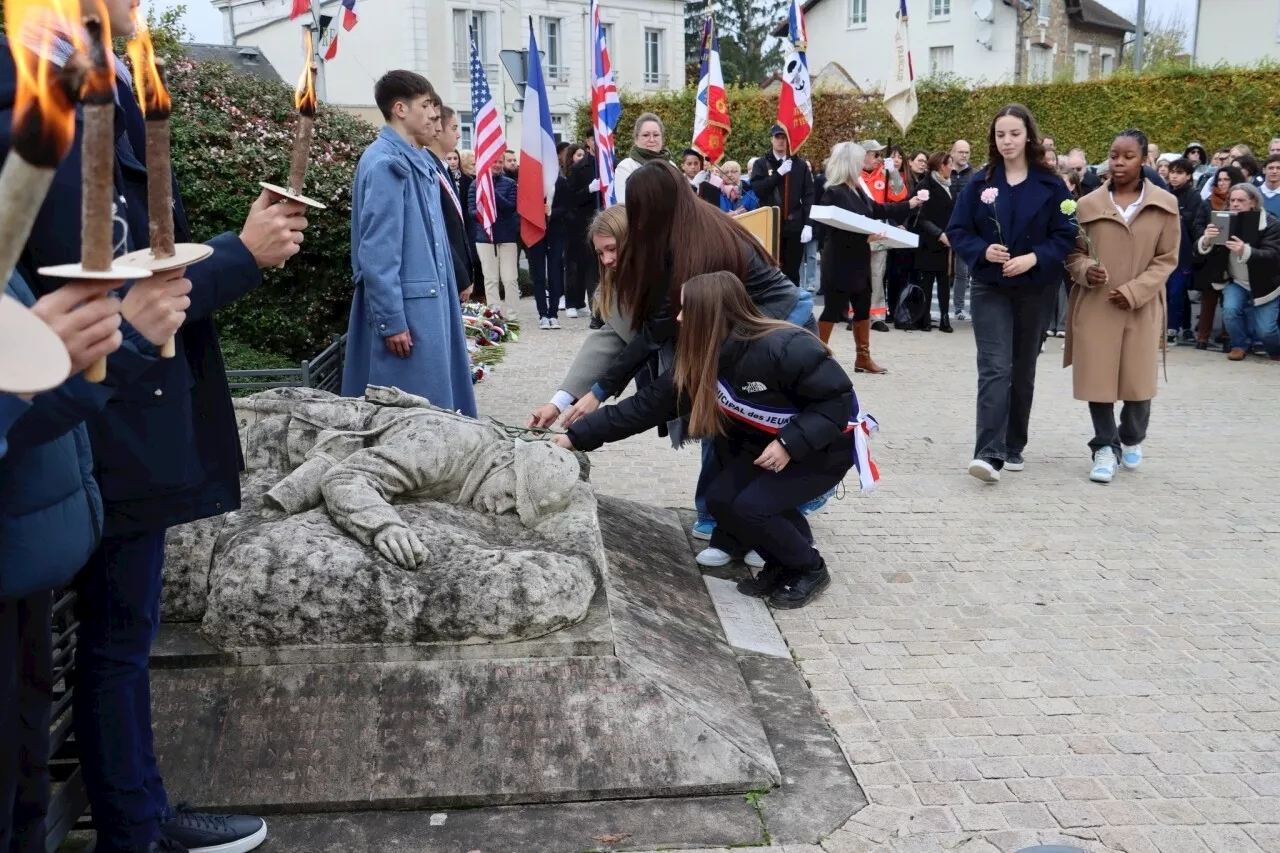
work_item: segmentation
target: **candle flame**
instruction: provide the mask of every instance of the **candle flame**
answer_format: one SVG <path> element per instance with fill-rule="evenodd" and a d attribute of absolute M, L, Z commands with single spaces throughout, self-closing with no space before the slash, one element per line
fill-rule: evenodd
<path fill-rule="evenodd" d="M 301 116 L 314 117 L 316 113 L 317 101 L 315 89 L 315 81 L 317 70 L 314 59 L 312 36 L 309 29 L 304 29 L 304 35 L 305 55 L 303 69 L 295 93 L 295 105 Z"/>
<path fill-rule="evenodd" d="M 17 75 L 13 125 L 14 145 L 29 162 L 53 166 L 67 154 L 75 136 L 74 102 L 88 84 L 86 58 L 89 54 L 90 36 L 81 23 L 82 9 L 78 0 L 14 0 L 5 3 L 5 25 Z M 108 64 L 108 81 L 112 80 L 112 70 Z"/>
<path fill-rule="evenodd" d="M 127 42 L 126 47 L 134 75 L 134 86 L 139 104 L 148 119 L 165 119 L 170 115 L 171 103 L 164 77 L 164 61 L 156 57 L 148 26 L 139 9 L 134 9 L 135 36 Z"/>

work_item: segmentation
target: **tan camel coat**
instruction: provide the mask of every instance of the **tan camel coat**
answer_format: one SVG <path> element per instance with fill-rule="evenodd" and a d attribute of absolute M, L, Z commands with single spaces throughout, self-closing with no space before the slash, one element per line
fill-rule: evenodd
<path fill-rule="evenodd" d="M 1073 366 L 1074 398 L 1091 402 L 1146 401 L 1157 395 L 1159 354 L 1166 345 L 1166 281 L 1178 263 L 1181 228 L 1176 197 L 1146 180 L 1141 204 L 1128 224 L 1113 203 L 1107 183 L 1080 200 L 1076 218 L 1091 238 L 1095 252 L 1110 276 L 1107 284 L 1094 288 L 1087 285 L 1086 272 L 1093 262 L 1083 238 L 1078 238 L 1075 250 L 1067 257 L 1067 270 L 1072 282 L 1063 366 Z M 1112 289 L 1124 294 L 1130 306 L 1127 311 L 1112 304 L 1107 298 Z"/>

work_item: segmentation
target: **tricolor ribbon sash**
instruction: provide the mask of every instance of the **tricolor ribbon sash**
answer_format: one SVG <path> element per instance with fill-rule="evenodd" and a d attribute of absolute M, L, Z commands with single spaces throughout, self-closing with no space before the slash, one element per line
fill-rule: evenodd
<path fill-rule="evenodd" d="M 736 396 L 730 386 L 723 379 L 717 382 L 717 406 L 728 417 L 775 436 L 800 413 L 796 409 L 768 407 L 746 402 Z M 845 429 L 845 433 L 852 433 L 854 445 L 854 465 L 858 472 L 861 494 L 867 494 L 875 489 L 880 478 L 878 468 L 871 456 L 869 446 L 869 437 L 880 429 L 878 423 L 872 415 L 859 413 L 850 419 Z"/>

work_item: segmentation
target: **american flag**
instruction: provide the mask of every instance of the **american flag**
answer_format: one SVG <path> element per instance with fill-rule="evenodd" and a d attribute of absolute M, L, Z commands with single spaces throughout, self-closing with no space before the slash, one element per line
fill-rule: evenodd
<path fill-rule="evenodd" d="M 473 145 L 476 163 L 476 198 L 477 218 L 492 239 L 492 227 L 496 220 L 496 202 L 491 166 L 504 155 L 506 147 L 502 126 L 492 98 L 484 68 L 480 59 L 474 29 L 470 32 L 470 76 L 474 133 Z"/>
<path fill-rule="evenodd" d="M 605 28 L 601 22 L 598 2 L 593 0 L 591 10 L 591 25 L 596 35 L 596 46 L 594 52 L 594 75 L 591 91 L 593 130 L 597 152 L 597 171 L 601 191 L 607 207 L 614 203 L 613 179 L 615 159 L 614 131 L 621 115 L 621 105 L 609 56 Z"/>

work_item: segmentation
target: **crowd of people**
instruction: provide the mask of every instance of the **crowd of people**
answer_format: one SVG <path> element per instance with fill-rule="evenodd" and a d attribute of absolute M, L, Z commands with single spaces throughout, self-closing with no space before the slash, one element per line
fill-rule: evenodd
<path fill-rule="evenodd" d="M 564 447 L 587 451 L 655 427 L 677 447 L 696 439 L 703 459 L 693 494 L 704 567 L 741 561 L 755 570 L 737 588 L 780 609 L 805 607 L 830 584 L 831 575 L 808 522 L 853 470 L 864 493 L 879 479 L 867 445 L 877 422 L 861 409 L 849 375 L 887 373 L 871 356 L 872 331 L 929 330 L 953 331 L 952 320 L 972 322 L 977 354 L 976 437 L 968 473 L 989 484 L 1025 467 L 1037 362 L 1048 335 L 1065 335 L 1064 360 L 1091 421 L 1089 478 L 1100 483 L 1141 466 L 1162 348 L 1186 338 L 1204 349 L 1226 335 L 1229 358 L 1242 361 L 1257 346 L 1280 361 L 1280 139 L 1262 165 L 1244 145 L 1209 153 L 1196 142 L 1170 160 L 1135 129 L 1118 132 L 1100 168 L 1074 148 L 1061 159 L 1027 108 L 1012 103 L 991 119 L 982 166 L 963 139 L 944 152 L 902 151 L 871 140 L 839 142 L 817 167 L 794 154 L 782 126 L 752 162 L 711 165 L 691 149 L 675 164 L 659 117 L 643 114 L 615 174 L 616 206 L 604 205 L 591 142 L 563 145 L 543 238 L 524 246 L 516 210 L 520 166 L 511 152 L 492 165 L 495 222 L 483 227 L 473 153 L 458 150 L 458 118 L 421 74 L 394 70 L 377 81 L 374 97 L 387 123 L 359 161 L 352 192 L 352 302 L 342 391 L 360 397 L 370 385 L 395 386 L 450 410 L 477 417 L 460 311 L 462 300 L 514 296 L 521 251 L 529 263 L 541 329 L 559 329 L 559 312 L 590 319 L 592 328 L 558 387 L 528 421 Z M 35 394 L 0 385 L 0 658 L 0 849 L 43 850 L 48 794 L 52 592 L 70 583 L 79 590 L 74 722 L 100 853 L 246 853 L 267 837 L 260 817 L 207 814 L 169 801 L 152 746 L 148 659 L 157 630 L 167 528 L 239 508 L 240 447 L 212 313 L 262 285 L 262 272 L 296 255 L 307 225 L 301 205 L 265 193 L 249 208 L 242 231 L 214 237 L 214 256 L 199 266 L 133 282 L 58 282 L 37 270 L 80 257 L 80 161 L 78 141 L 60 167 L 6 293 L 60 336 L 75 372 L 105 356 L 106 382 L 74 376 L 52 391 Z M 145 124 L 126 73 L 118 77 L 116 169 L 121 249 L 148 246 Z M 842 208 L 919 234 L 917 249 L 892 248 L 885 233 L 861 234 L 813 218 L 814 205 Z M 776 257 L 736 218 L 762 205 L 781 212 Z M 848 372 L 828 344 L 840 323 L 852 330 L 857 356 Z M 129 0 L 105 0 L 114 33 L 133 29 Z M 14 66 L 0 50 L 0 91 L 13 93 Z M 174 194 L 177 237 L 188 238 L 179 192 Z M 0 128 L 10 127 L 12 99 L 0 103 Z M 0 324 L 16 315 L 4 301 Z M 176 357 L 160 352 L 173 337 Z"/>

